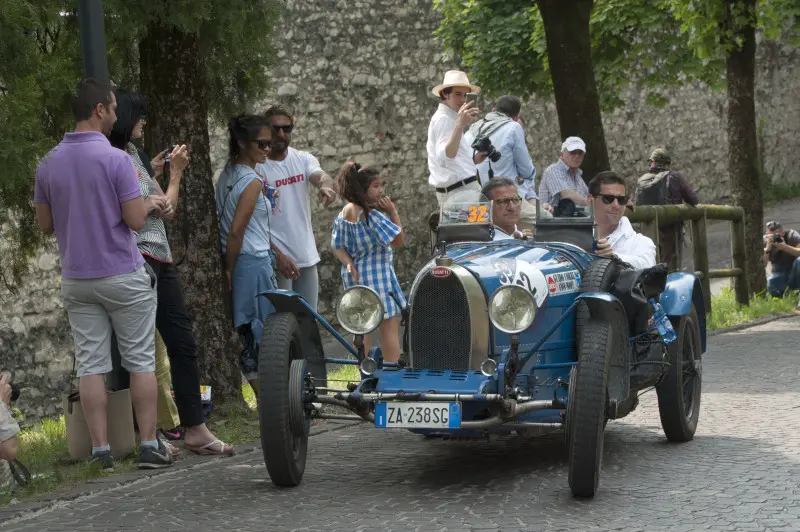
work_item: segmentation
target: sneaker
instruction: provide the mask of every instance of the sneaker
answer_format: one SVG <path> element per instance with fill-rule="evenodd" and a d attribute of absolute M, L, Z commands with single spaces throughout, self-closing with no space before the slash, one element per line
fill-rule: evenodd
<path fill-rule="evenodd" d="M 141 469 L 157 469 L 169 467 L 174 463 L 171 455 L 161 440 L 158 440 L 159 444 L 158 449 L 147 446 L 140 446 L 139 455 L 139 462 L 138 467 Z"/>
<path fill-rule="evenodd" d="M 92 454 L 89 460 L 89 463 L 97 463 L 101 464 L 103 471 L 108 472 L 114 471 L 114 465 L 113 458 L 112 454 L 110 450 L 105 450 L 107 451 L 102 451 Z"/>

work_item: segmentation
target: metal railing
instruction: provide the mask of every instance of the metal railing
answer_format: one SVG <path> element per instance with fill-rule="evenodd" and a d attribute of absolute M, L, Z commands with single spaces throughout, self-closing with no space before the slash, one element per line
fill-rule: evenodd
<path fill-rule="evenodd" d="M 736 300 L 739 304 L 747 305 L 749 301 L 744 233 L 744 210 L 740 207 L 701 204 L 694 207 L 683 205 L 637 206 L 635 210 L 626 209 L 626 215 L 632 223 L 643 223 L 642 232 L 655 241 L 658 259 L 660 234 L 659 227 L 668 227 L 679 222 L 690 222 L 694 269 L 694 273 L 700 280 L 703 286 L 706 303 L 706 308 L 710 309 L 710 280 L 714 278 L 735 278 L 734 288 Z M 706 220 L 725 220 L 731 222 L 731 244 L 732 268 L 718 269 L 710 269 L 709 264 L 706 225 Z"/>

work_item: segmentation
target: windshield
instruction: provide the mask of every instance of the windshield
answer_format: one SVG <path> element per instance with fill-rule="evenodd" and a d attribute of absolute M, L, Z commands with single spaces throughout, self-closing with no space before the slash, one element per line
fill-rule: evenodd
<path fill-rule="evenodd" d="M 490 200 L 479 193 L 472 191 L 463 191 L 463 193 L 457 193 L 451 194 L 441 207 L 439 225 L 471 224 L 488 225 L 492 225 L 492 204 Z"/>

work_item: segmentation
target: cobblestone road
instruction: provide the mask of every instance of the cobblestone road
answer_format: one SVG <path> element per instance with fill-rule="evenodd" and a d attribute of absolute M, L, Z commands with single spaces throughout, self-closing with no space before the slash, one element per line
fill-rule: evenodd
<path fill-rule="evenodd" d="M 314 437 L 304 483 L 297 489 L 277 489 L 269 482 L 259 452 L 218 460 L 97 493 L 0 526 L 4 531 L 87 530 L 227 530 L 670 530 L 800 530 L 800 363 L 800 317 L 710 338 L 710 350 L 705 359 L 701 423 L 694 442 L 668 445 L 659 426 L 654 393 L 645 394 L 639 410 L 624 420 L 608 424 L 600 493 L 591 501 L 574 500 L 568 491 L 566 455 L 559 436 L 526 442 L 515 439 L 485 443 L 428 441 L 404 432 L 386 433 L 360 426 Z"/>

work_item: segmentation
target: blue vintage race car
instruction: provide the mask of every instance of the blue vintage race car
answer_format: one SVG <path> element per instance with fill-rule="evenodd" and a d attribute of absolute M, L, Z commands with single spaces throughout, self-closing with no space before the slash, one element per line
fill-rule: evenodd
<path fill-rule="evenodd" d="M 639 392 L 655 386 L 663 429 L 669 442 L 691 441 L 697 426 L 701 394 L 701 360 L 706 347 L 706 310 L 700 282 L 690 273 L 667 273 L 663 266 L 637 271 L 625 263 L 592 255 L 593 225 L 591 217 L 544 220 L 536 224 L 534 240 L 494 240 L 489 202 L 443 210 L 436 231 L 436 253 L 415 277 L 404 313 L 403 356 L 400 363 L 384 363 L 379 347 L 364 353 L 362 338 L 380 325 L 384 312 L 380 297 L 368 287 L 351 287 L 339 300 L 336 314 L 341 327 L 356 336 L 353 344 L 344 339 L 296 293 L 278 290 L 265 293 L 278 311 L 266 320 L 260 351 L 259 408 L 263 454 L 272 481 L 281 487 L 300 484 L 304 472 L 310 424 L 314 417 L 364 419 L 379 430 L 406 429 L 428 436 L 486 437 L 490 433 L 528 434 L 563 429 L 569 453 L 569 485 L 574 496 L 592 497 L 598 486 L 606 421 L 626 416 L 637 407 Z M 345 387 L 329 387 L 326 382 L 326 363 L 359 364 L 362 380 Z M 337 338 L 353 358 L 328 358 L 323 352 L 319 326 Z M 336 405 L 353 413 L 333 413 L 319 404 Z"/>

